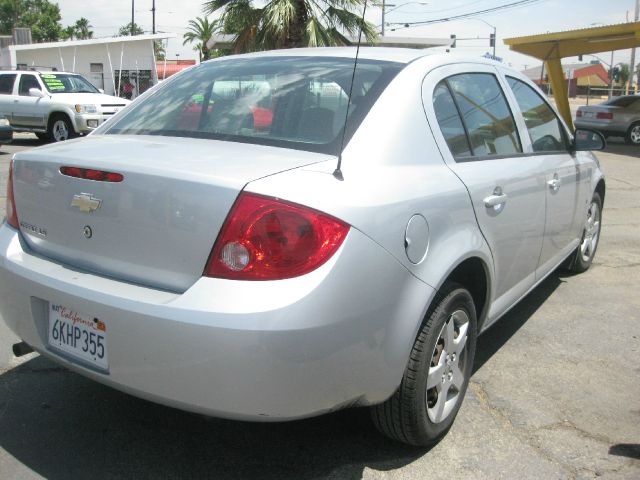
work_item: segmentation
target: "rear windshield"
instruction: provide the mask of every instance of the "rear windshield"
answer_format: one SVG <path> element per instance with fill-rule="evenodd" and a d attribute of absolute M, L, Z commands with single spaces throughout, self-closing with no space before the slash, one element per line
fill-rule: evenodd
<path fill-rule="evenodd" d="M 399 63 L 364 60 L 359 60 L 353 77 L 354 60 L 349 58 L 303 57 L 263 57 L 230 59 L 202 64 L 167 82 L 107 129 L 105 134 L 152 135 L 220 139 L 232 141 L 270 145 L 334 154 L 339 148 L 348 108 L 347 136 L 353 133 L 382 91 L 403 66 Z M 354 80 L 350 103 L 349 96 L 352 76 Z"/>
<path fill-rule="evenodd" d="M 605 105 L 621 107 L 627 107 L 631 105 L 637 101 L 640 97 L 632 96 L 624 96 L 620 97 L 617 97 L 602 103 Z"/>

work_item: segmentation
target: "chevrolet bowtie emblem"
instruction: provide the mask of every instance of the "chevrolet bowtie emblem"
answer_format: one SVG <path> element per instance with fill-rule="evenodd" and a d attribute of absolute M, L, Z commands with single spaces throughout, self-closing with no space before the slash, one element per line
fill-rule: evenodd
<path fill-rule="evenodd" d="M 71 203 L 71 207 L 77 207 L 80 211 L 89 213 L 94 211 L 100 208 L 102 201 L 93 197 L 91 194 L 83 193 L 74 196 Z"/>

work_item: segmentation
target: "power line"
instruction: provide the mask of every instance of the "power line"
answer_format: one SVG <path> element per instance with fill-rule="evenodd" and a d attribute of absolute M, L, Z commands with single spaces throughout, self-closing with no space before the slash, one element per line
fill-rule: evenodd
<path fill-rule="evenodd" d="M 407 28 L 432 24 L 437 23 L 442 23 L 456 20 L 463 19 L 495 12 L 507 9 L 515 8 L 532 4 L 537 3 L 544 0 L 520 0 L 510 3 L 488 8 L 481 10 L 435 19 L 411 22 L 393 23 L 390 25 L 400 25 Z"/>

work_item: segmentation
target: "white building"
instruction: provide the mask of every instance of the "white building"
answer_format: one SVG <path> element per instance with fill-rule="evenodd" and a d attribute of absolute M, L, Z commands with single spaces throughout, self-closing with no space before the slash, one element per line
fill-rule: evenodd
<path fill-rule="evenodd" d="M 106 94 L 124 96 L 134 96 L 145 91 L 148 87 L 157 83 L 157 69 L 153 46 L 153 42 L 176 37 L 175 33 L 154 34 L 56 42 L 15 45 L 10 45 L 0 49 L 0 68 L 41 68 L 80 73 L 91 81 L 95 86 L 104 90 Z"/>

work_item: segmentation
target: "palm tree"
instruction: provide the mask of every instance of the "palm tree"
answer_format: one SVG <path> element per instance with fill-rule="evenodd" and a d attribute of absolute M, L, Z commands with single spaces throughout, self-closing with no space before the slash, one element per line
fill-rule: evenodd
<path fill-rule="evenodd" d="M 375 26 L 365 20 L 359 11 L 365 4 L 366 0 L 270 0 L 261 8 L 254 8 L 252 0 L 209 0 L 204 3 L 204 10 L 206 14 L 222 11 L 223 32 L 236 34 L 235 50 L 239 52 L 280 48 L 288 48 L 345 45 L 351 44 L 346 35 L 357 37 L 361 31 L 365 40 L 372 43 L 378 36 Z"/>
<path fill-rule="evenodd" d="M 74 25 L 75 35 L 76 39 L 88 39 L 93 38 L 93 32 L 89 29 L 91 29 L 92 25 L 90 25 L 89 20 L 83 17 L 79 18 Z"/>
<path fill-rule="evenodd" d="M 189 25 L 187 31 L 183 36 L 184 40 L 183 45 L 196 42 L 199 50 L 200 61 L 207 61 L 210 57 L 210 50 L 207 43 L 213 35 L 215 33 L 219 30 L 219 21 L 215 20 L 211 22 L 206 18 L 197 17 L 195 20 L 190 20 L 188 24 Z"/>
<path fill-rule="evenodd" d="M 74 26 L 68 26 L 61 30 L 61 38 L 64 40 L 73 40 L 76 36 L 76 30 Z"/>

